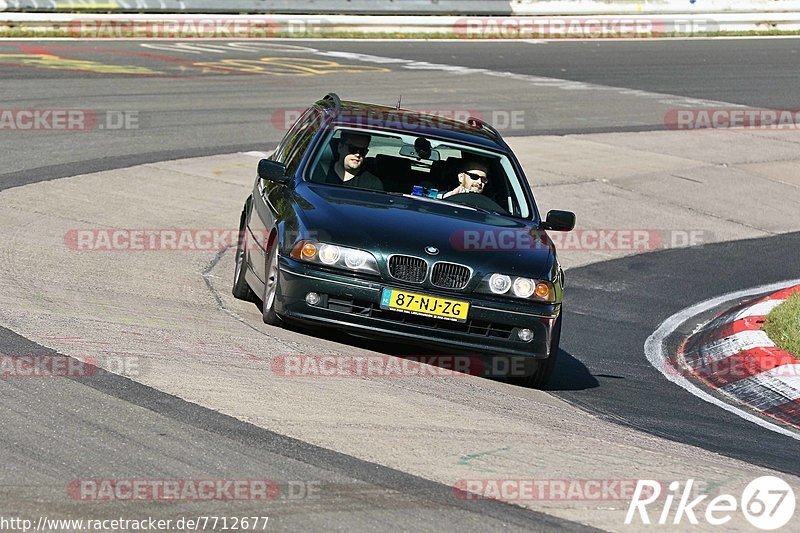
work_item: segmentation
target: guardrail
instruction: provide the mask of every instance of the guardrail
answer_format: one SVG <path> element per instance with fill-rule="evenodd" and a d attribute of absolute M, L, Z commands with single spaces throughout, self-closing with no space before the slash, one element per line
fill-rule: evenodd
<path fill-rule="evenodd" d="M 301 15 L 96 14 L 32 13 L 0 13 L 0 32 L 48 33 L 57 36 L 83 38 L 219 38 L 236 39 L 278 37 L 305 37 L 346 36 L 350 37 L 391 36 L 540 39 L 561 38 L 645 38 L 678 35 L 704 35 L 722 32 L 758 32 L 771 31 L 800 32 L 800 13 L 780 13 L 770 14 L 748 13 L 660 15 L 612 15 L 549 17 L 373 16 L 338 15 L 326 16 Z"/>
<path fill-rule="evenodd" d="M 171 12 L 194 13 L 267 13 L 308 14 L 487 14 L 508 15 L 512 14 L 511 4 L 510 0 L 4 0 L 0 0 L 0 10 L 13 11 L 70 11 L 83 10 L 101 12 L 143 12 L 158 13 Z"/>
<path fill-rule="evenodd" d="M 800 0 L 745 0 L 741 1 L 731 0 L 511 0 L 512 15 L 589 15 L 612 14 L 636 14 L 640 15 L 657 14 L 718 14 L 725 13 L 787 13 L 800 11 Z"/>
<path fill-rule="evenodd" d="M 499 16 L 528 15 L 566 16 L 570 15 L 631 14 L 643 15 L 652 14 L 763 13 L 777 13 L 800 12 L 800 0 L 752 0 L 746 1 L 724 0 L 569 0 L 0 0 L 0 11 L 41 12 L 63 12 L 86 11 L 98 12 L 185 13 L 271 13 L 332 15 L 336 14 L 453 15 L 494 15 Z"/>

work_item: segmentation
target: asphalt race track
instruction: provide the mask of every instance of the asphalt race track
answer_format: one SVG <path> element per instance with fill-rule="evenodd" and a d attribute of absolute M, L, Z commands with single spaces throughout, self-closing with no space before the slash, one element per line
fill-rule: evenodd
<path fill-rule="evenodd" d="M 768 430 L 696 397 L 668 381 L 644 356 L 644 342 L 665 319 L 697 302 L 747 288 L 798 278 L 800 180 L 794 175 L 800 138 L 796 131 L 710 132 L 674 131 L 664 119 L 677 109 L 800 109 L 800 39 L 632 42 L 407 43 L 310 41 L 210 42 L 154 41 L 0 41 L 0 109 L 84 109 L 91 125 L 74 131 L 26 130 L 0 125 L 0 273 L 0 354 L 66 353 L 65 346 L 91 354 L 97 343 L 142 355 L 146 372 L 141 379 L 98 370 L 90 378 L 0 381 L 5 424 L 0 440 L 2 515 L 68 517 L 247 515 L 267 514 L 273 527 L 290 530 L 548 530 L 621 529 L 625 502 L 553 503 L 464 500 L 454 496 L 453 482 L 473 478 L 685 479 L 695 476 L 733 484 L 777 471 L 798 489 L 800 438 Z M 404 108 L 482 116 L 496 123 L 522 159 L 541 207 L 576 210 L 582 227 L 706 231 L 705 245 L 648 250 L 644 253 L 565 251 L 568 287 L 559 367 L 548 392 L 529 391 L 491 380 L 434 381 L 342 380 L 324 384 L 268 378 L 243 359 L 226 368 L 226 354 L 190 353 L 225 338 L 257 359 L 287 351 L 414 353 L 413 347 L 392 347 L 328 332 L 315 336 L 263 326 L 258 309 L 228 296 L 233 253 L 137 257 L 82 256 L 62 249 L 65 229 L 77 227 L 235 227 L 258 157 L 275 146 L 298 111 L 331 90 L 348 99 L 394 104 L 401 95 Z M 284 487 L 318 485 L 321 497 L 259 502 L 130 502 L 76 503 L 63 489 L 73 480 L 92 479 L 274 479 Z M 155 341 L 161 330 L 171 330 L 169 350 Z M 678 330 L 686 335 L 714 309 Z M 731 530 L 749 530 L 745 522 L 732 524 Z M 680 334 L 667 341 L 675 349 Z"/>
<path fill-rule="evenodd" d="M 36 166 L 39 179 L 186 156 L 267 148 L 283 136 L 272 125 L 274 111 L 297 108 L 331 88 L 345 94 L 356 91 L 366 100 L 395 103 L 402 94 L 406 106 L 429 110 L 464 110 L 484 113 L 524 111 L 521 128 L 510 131 L 514 134 L 664 130 L 664 110 L 674 109 L 674 98 L 619 98 L 616 91 L 593 91 L 559 82 L 563 80 L 698 99 L 695 107 L 702 107 L 705 99 L 755 107 L 800 109 L 796 87 L 796 68 L 799 61 L 797 40 L 701 41 L 515 44 L 413 43 L 301 42 L 243 43 L 236 47 L 212 42 L 198 49 L 161 41 L 146 43 L 154 49 L 126 42 L 8 41 L 0 43 L 3 100 L 7 106 L 42 105 L 56 100 L 65 106 L 90 106 L 94 109 L 137 110 L 141 130 L 110 136 L 98 131 L 82 135 L 78 146 L 91 145 L 94 149 L 81 150 L 69 136 L 46 136 L 47 164 Z M 454 83 L 441 84 L 442 74 L 418 76 L 408 71 L 400 91 L 395 83 L 384 85 L 373 76 L 365 87 L 353 71 L 337 76 L 337 66 L 318 69 L 317 74 L 270 76 L 231 72 L 225 75 L 191 65 L 197 62 L 213 62 L 235 57 L 258 58 L 265 55 L 332 61 L 336 58 L 303 54 L 303 48 L 352 52 L 379 56 L 539 76 L 556 81 L 523 97 L 500 90 L 504 85 L 475 83 L 469 75 L 453 77 Z M 42 147 L 15 135 L 3 136 L 6 153 L 2 187 L 32 179 L 30 173 L 30 160 L 38 160 Z M 39 52 L 72 61 L 53 61 L 39 69 L 32 61 Z M 148 69 L 137 74 L 118 74 L 146 64 Z M 381 63 L 355 64 L 363 68 L 381 68 Z M 102 68 L 103 61 L 130 68 Z M 73 63 L 89 60 L 101 65 Z M 88 163 L 114 157 L 115 161 Z"/>

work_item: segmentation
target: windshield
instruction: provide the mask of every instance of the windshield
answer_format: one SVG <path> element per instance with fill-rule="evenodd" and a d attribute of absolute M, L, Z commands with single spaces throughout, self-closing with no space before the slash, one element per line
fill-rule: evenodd
<path fill-rule="evenodd" d="M 503 154 L 447 141 L 402 133 L 338 128 L 330 132 L 318 151 L 307 175 L 309 181 L 337 186 L 358 188 L 464 205 L 498 214 L 529 218 L 532 210 L 525 195 L 521 181 L 508 157 Z"/>

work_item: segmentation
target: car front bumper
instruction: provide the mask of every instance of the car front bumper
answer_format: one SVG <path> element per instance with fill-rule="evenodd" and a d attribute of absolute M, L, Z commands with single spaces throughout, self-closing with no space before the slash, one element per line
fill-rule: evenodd
<path fill-rule="evenodd" d="M 345 274 L 322 269 L 281 256 L 279 263 L 280 281 L 275 303 L 277 314 L 290 321 L 333 327 L 356 334 L 373 337 L 388 337 L 406 343 L 484 355 L 522 356 L 534 359 L 548 358 L 553 328 L 560 311 L 560 304 L 531 303 L 511 300 L 499 301 L 471 293 L 460 294 L 454 291 L 440 291 L 406 286 L 401 283 L 387 283 L 356 278 Z M 379 307 L 383 287 L 388 287 L 468 302 L 470 307 L 467 323 L 460 323 L 384 310 Z M 525 327 L 533 332 L 533 340 L 526 342 L 518 339 L 517 330 Z M 322 296 L 319 305 L 309 305 L 305 298 L 310 291 Z"/>

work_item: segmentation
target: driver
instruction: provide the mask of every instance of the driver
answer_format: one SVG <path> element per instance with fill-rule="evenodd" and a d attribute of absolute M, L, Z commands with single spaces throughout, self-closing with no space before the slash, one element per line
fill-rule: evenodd
<path fill-rule="evenodd" d="M 488 183 L 488 168 L 484 164 L 474 161 L 467 161 L 462 167 L 462 171 L 458 173 L 459 185 L 454 189 L 449 192 L 443 194 L 442 198 L 447 198 L 456 194 L 473 193 L 482 193 L 485 187 Z"/>
<path fill-rule="evenodd" d="M 325 179 L 326 183 L 381 191 L 385 190 L 379 178 L 364 169 L 364 162 L 370 146 L 371 136 L 364 134 L 348 132 L 343 132 L 338 145 L 338 159 L 331 167 Z"/>

